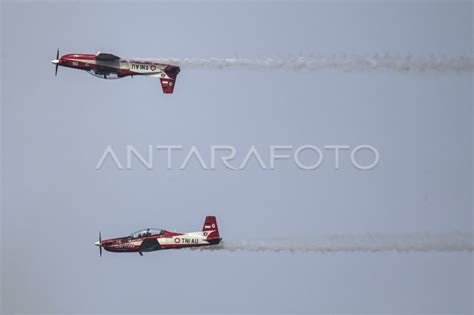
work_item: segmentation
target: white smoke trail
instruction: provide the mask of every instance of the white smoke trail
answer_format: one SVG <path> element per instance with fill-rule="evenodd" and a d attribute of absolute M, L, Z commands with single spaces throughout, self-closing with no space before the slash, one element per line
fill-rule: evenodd
<path fill-rule="evenodd" d="M 354 235 L 336 235 L 323 237 L 310 241 L 224 241 L 220 244 L 215 246 L 193 248 L 199 250 L 236 251 L 265 252 L 310 252 L 317 253 L 340 252 L 387 252 L 391 251 L 400 252 L 474 252 L 474 233 L 466 233 L 431 234 L 423 234 L 388 235 L 380 234 Z"/>
<path fill-rule="evenodd" d="M 240 68 L 254 70 L 266 69 L 271 70 L 310 71 L 327 70 L 332 70 L 348 72 L 378 71 L 413 72 L 459 72 L 470 73 L 474 71 L 474 55 L 458 56 L 443 56 L 433 55 L 421 56 L 380 54 L 366 55 L 341 54 L 339 55 L 315 55 L 304 57 L 270 58 L 219 58 L 215 57 L 207 58 L 168 58 L 154 59 L 154 61 L 176 65 L 188 68 L 197 68 L 220 69 Z"/>

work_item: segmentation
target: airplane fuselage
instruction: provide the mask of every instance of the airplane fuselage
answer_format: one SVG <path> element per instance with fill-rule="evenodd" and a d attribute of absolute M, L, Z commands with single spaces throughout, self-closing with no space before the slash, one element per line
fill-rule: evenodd
<path fill-rule="evenodd" d="M 213 216 L 207 216 L 201 231 L 186 233 L 171 232 L 159 229 L 146 229 L 138 231 L 128 236 L 124 237 L 102 240 L 99 232 L 99 241 L 94 244 L 100 247 L 100 253 L 102 253 L 102 248 L 110 252 L 136 252 L 140 253 L 168 249 L 174 249 L 194 247 L 216 245 L 220 243 L 221 239 L 217 225 L 217 219 Z"/>
<path fill-rule="evenodd" d="M 162 64 L 150 61 L 140 60 L 123 59 L 106 61 L 96 59 L 96 55 L 92 54 L 68 54 L 63 56 L 57 60 L 60 66 L 88 71 L 94 71 L 97 75 L 115 73 L 118 78 L 135 75 L 152 75 L 157 74 L 164 78 L 169 77 L 166 71 L 179 72 L 179 67 L 171 65 Z"/>
<path fill-rule="evenodd" d="M 112 252 L 145 252 L 159 250 L 203 246 L 216 245 L 220 243 L 221 239 L 220 237 L 212 238 L 207 237 L 213 233 L 205 232 L 177 233 L 165 231 L 163 235 L 155 235 L 135 238 L 130 236 L 111 239 L 101 241 L 100 245 L 106 250 Z"/>
<path fill-rule="evenodd" d="M 155 77 L 160 79 L 163 90 L 163 92 L 168 94 L 173 93 L 175 82 L 180 70 L 178 66 L 174 65 L 164 64 L 148 60 L 134 59 L 123 59 L 111 54 L 98 52 L 97 54 L 67 54 L 59 57 L 59 52 L 57 59 L 51 61 L 56 65 L 56 69 L 59 66 L 87 71 L 89 73 L 99 78 L 106 79 L 117 79 L 129 76 L 133 76 L 137 75 Z"/>

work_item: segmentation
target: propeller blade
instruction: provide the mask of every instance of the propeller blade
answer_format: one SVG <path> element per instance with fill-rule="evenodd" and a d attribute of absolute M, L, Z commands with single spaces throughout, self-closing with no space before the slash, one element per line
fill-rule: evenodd
<path fill-rule="evenodd" d="M 99 244 L 100 257 L 102 257 L 102 250 L 101 237 L 101 233 L 99 230 L 99 240 L 100 246 Z"/>
<path fill-rule="evenodd" d="M 59 47 L 57 50 L 56 59 L 55 74 L 55 76 L 57 76 L 59 63 Z"/>

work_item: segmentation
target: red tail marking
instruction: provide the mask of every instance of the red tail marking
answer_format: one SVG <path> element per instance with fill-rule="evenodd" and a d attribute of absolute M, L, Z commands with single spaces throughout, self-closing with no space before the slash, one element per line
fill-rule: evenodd
<path fill-rule="evenodd" d="M 218 228 L 217 223 L 216 217 L 214 216 L 207 216 L 204 223 L 202 231 L 215 231 L 210 233 L 208 236 L 208 238 L 218 238 L 220 237 Z"/>
<path fill-rule="evenodd" d="M 160 78 L 162 86 L 163 91 L 165 94 L 169 94 L 173 93 L 176 81 L 177 76 L 180 72 L 180 68 L 176 66 L 170 66 L 172 65 L 165 67 L 165 72 L 170 79 L 166 78 Z"/>
<path fill-rule="evenodd" d="M 160 78 L 161 83 L 163 91 L 166 94 L 172 94 L 174 90 L 175 82 L 175 80 L 173 79 Z"/>

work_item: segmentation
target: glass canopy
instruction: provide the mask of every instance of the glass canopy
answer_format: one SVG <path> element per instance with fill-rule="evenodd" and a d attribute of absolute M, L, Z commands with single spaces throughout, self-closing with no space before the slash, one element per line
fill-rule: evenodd
<path fill-rule="evenodd" d="M 161 235 L 165 232 L 163 230 L 157 229 L 153 229 L 149 228 L 147 229 L 146 229 L 135 232 L 133 234 L 129 235 L 133 238 L 147 237 L 155 235 Z"/>

